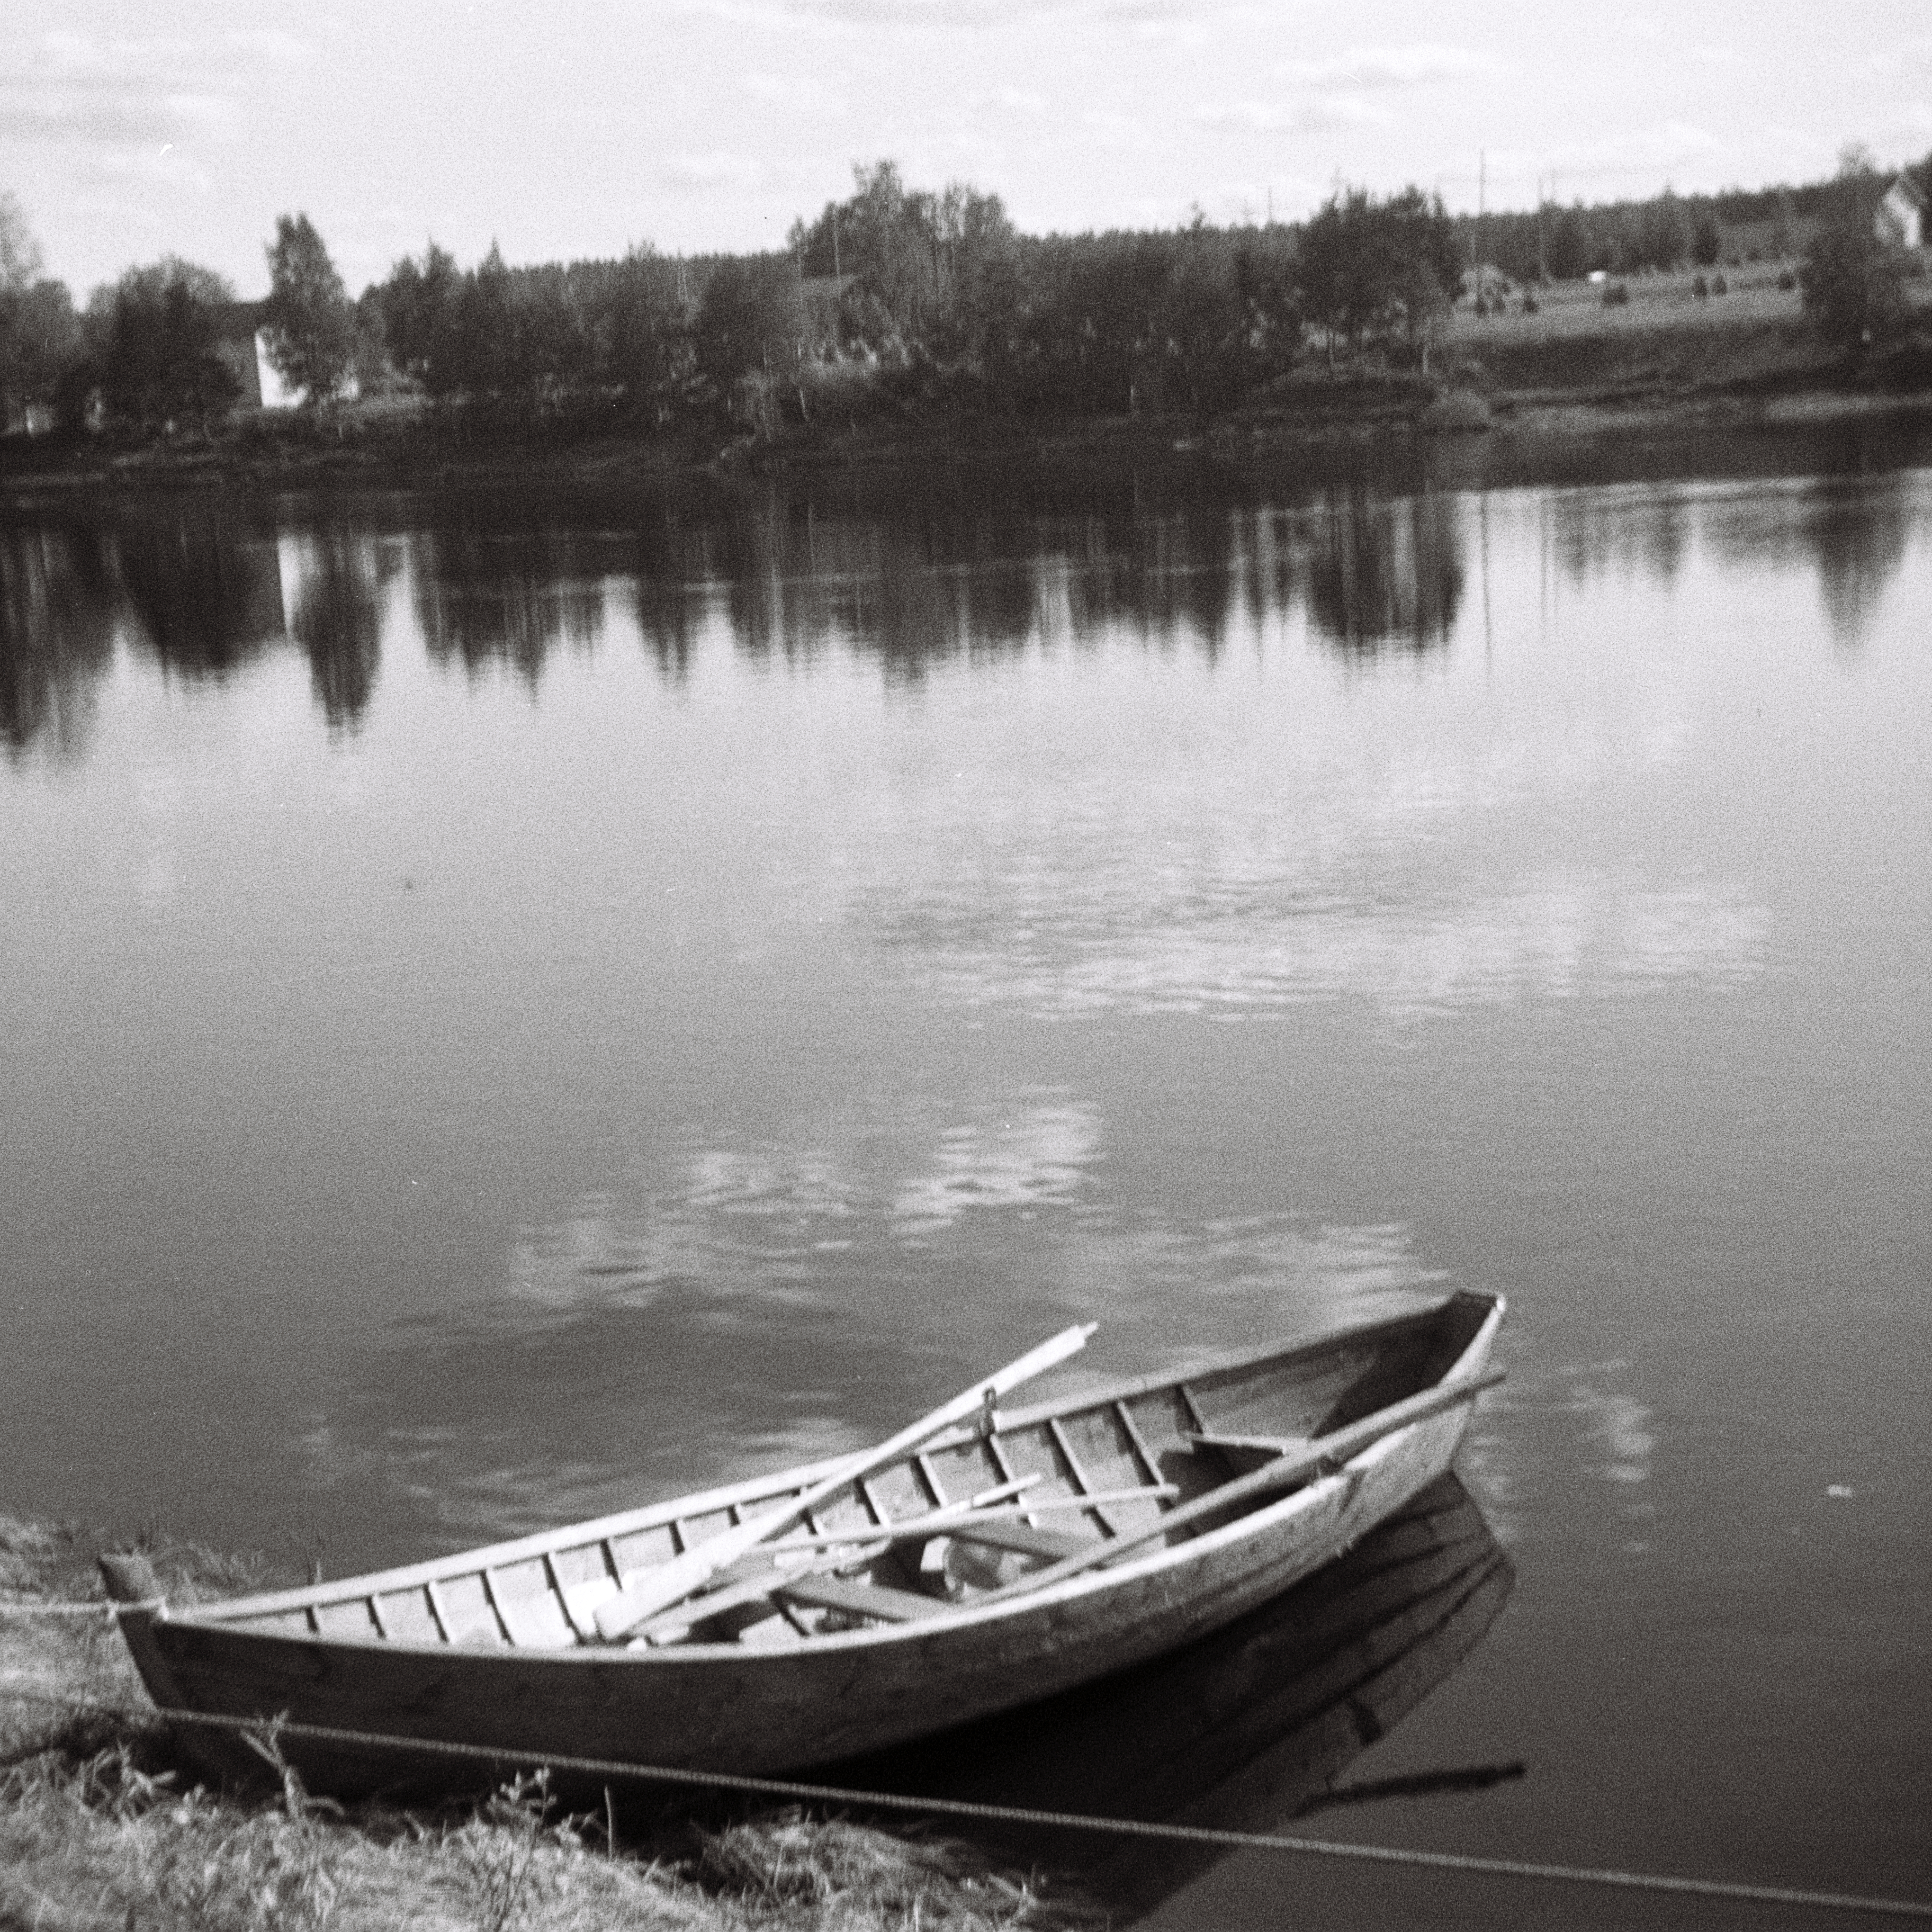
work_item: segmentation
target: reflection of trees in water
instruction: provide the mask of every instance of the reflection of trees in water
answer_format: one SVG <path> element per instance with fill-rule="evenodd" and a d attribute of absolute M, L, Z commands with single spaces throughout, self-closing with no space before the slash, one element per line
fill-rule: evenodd
<path fill-rule="evenodd" d="M 1838 482 L 1820 486 L 1798 530 L 1816 557 L 1822 599 L 1837 644 L 1842 650 L 1854 650 L 1862 644 L 1874 618 L 1886 586 L 1904 562 L 1912 519 L 1907 478 L 1895 475 Z"/>
<path fill-rule="evenodd" d="M 1553 548 L 1558 567 L 1579 588 L 1615 569 L 1649 577 L 1668 588 L 1678 577 L 1688 555 L 1694 505 L 1677 488 L 1654 491 L 1646 486 L 1641 494 L 1627 494 L 1600 488 L 1553 492 L 1550 499 Z"/>
<path fill-rule="evenodd" d="M 700 638 L 724 628 L 746 656 L 809 664 L 837 645 L 905 682 L 942 664 L 996 660 L 1063 640 L 1083 647 L 1115 636 L 1217 655 L 1232 623 L 1258 630 L 1299 601 L 1310 604 L 1316 632 L 1363 651 L 1396 637 L 1420 648 L 1447 636 L 1462 584 L 1454 500 L 1350 496 L 1312 509 L 1243 507 L 1210 496 L 1144 501 L 1124 488 L 1102 500 L 1007 502 L 986 490 L 854 498 L 779 484 L 760 494 L 671 494 L 626 506 L 621 526 L 598 527 L 604 506 L 557 524 L 558 508 L 506 496 L 440 509 L 428 527 L 382 536 L 327 506 L 277 531 L 239 502 L 208 500 L 143 506 L 94 527 L 20 533 L 8 539 L 4 590 L 8 628 L 0 726 L 16 747 L 41 730 L 43 717 L 75 716 L 83 667 L 105 665 L 117 624 L 172 674 L 221 676 L 289 635 L 308 658 L 316 704 L 332 730 L 353 728 L 366 711 L 379 674 L 386 586 L 406 558 L 416 617 L 432 662 L 512 668 L 534 686 L 560 645 L 589 650 L 601 638 L 610 586 L 622 585 L 661 676 L 674 683 L 687 676 Z"/>
<path fill-rule="evenodd" d="M 1329 498 L 1315 520 L 1306 571 L 1310 617 L 1317 633 L 1348 653 L 1372 657 L 1390 643 L 1402 643 L 1417 653 L 1448 642 L 1465 585 L 1457 500 L 1434 493 L 1384 500 L 1353 490 Z"/>
<path fill-rule="evenodd" d="M 584 650 L 595 646 L 604 622 L 604 566 L 599 541 L 592 536 L 549 530 L 497 529 L 466 525 L 425 530 L 412 540 L 412 562 L 417 618 L 430 658 L 439 664 L 459 662 L 472 674 L 497 662 L 511 666 L 534 686 L 551 650 L 560 642 Z"/>
<path fill-rule="evenodd" d="M 1164 639 L 1190 628 L 1211 652 L 1220 644 L 1231 604 L 1229 520 L 1220 513 L 1136 516 L 1128 512 L 1066 522 L 970 508 L 909 506 L 898 515 L 772 497 L 736 506 L 715 520 L 640 538 L 638 612 L 647 644 L 668 676 L 681 676 L 690 656 L 694 608 L 710 604 L 728 620 L 736 646 L 752 656 L 810 663 L 840 639 L 896 681 L 916 680 L 938 663 L 1011 656 L 1040 638 L 1065 633 L 1084 643 L 1114 627 Z"/>
<path fill-rule="evenodd" d="M 645 506 L 622 534 L 597 536 L 468 525 L 431 531 L 412 540 L 417 613 L 433 658 L 513 663 L 534 682 L 556 642 L 597 635 L 604 580 L 624 580 L 645 646 L 668 682 L 687 676 L 699 637 L 721 621 L 747 656 L 810 664 L 837 644 L 874 662 L 894 682 L 916 681 L 938 664 L 1008 656 L 1060 637 L 1082 646 L 1118 633 L 1164 648 L 1184 640 L 1214 658 L 1238 616 L 1254 626 L 1306 597 L 1319 633 L 1361 652 L 1400 638 L 1420 650 L 1447 639 L 1464 586 L 1456 500 L 1442 496 L 1379 499 L 1360 491 L 1309 512 L 1243 509 L 1215 500 L 1142 506 L 1129 495 L 1073 515 L 1040 506 L 908 493 L 903 502 L 843 502 L 782 487 L 696 505 L 666 502 Z"/>
<path fill-rule="evenodd" d="M 1190 631 L 1210 659 L 1221 648 L 1234 599 L 1231 571 L 1237 524 L 1225 510 L 1211 506 L 1083 519 L 1076 544 L 1054 560 L 1064 569 L 1068 621 L 1076 641 L 1093 642 L 1109 629 L 1126 628 L 1149 642 L 1169 643 L 1183 631 Z"/>
<path fill-rule="evenodd" d="M 372 692 L 380 662 L 382 590 L 398 567 L 393 549 L 372 536 L 340 526 L 282 538 L 280 547 L 290 631 L 309 658 L 314 692 L 332 731 L 352 728 L 359 722 Z"/>
<path fill-rule="evenodd" d="M 284 629 L 278 560 L 270 538 L 222 502 L 196 502 L 148 510 L 116 526 L 112 542 L 121 584 L 139 623 L 141 640 L 166 668 L 192 674 L 220 674 L 237 668 L 280 638 Z"/>
<path fill-rule="evenodd" d="M 95 686 L 112 662 L 116 593 L 112 574 L 97 536 L 83 530 L 42 528 L 0 530 L 0 737 L 15 756 L 43 736 L 62 755 L 74 755 L 82 748 Z"/>

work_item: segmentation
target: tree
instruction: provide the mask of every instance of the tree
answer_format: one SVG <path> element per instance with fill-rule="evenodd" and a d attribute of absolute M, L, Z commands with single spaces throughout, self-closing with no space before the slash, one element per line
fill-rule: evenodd
<path fill-rule="evenodd" d="M 1390 301 L 1404 322 L 1411 344 L 1420 348 L 1424 373 L 1427 374 L 1430 346 L 1440 321 L 1446 316 L 1461 274 L 1454 227 L 1439 195 L 1428 198 L 1412 185 L 1382 205 L 1378 211 L 1383 271 L 1389 278 Z"/>
<path fill-rule="evenodd" d="M 1847 149 L 1822 219 L 1799 271 L 1804 308 L 1821 338 L 1830 346 L 1856 354 L 1872 346 L 1897 327 L 1906 313 L 1904 250 L 1878 238 L 1873 219 L 1878 184 L 1864 151 Z"/>
<path fill-rule="evenodd" d="M 1460 274 L 1454 226 L 1440 200 L 1413 188 L 1380 202 L 1363 190 L 1349 190 L 1334 197 L 1305 225 L 1300 241 L 1300 270 L 1307 310 L 1329 329 L 1330 361 L 1337 335 L 1356 345 L 1366 336 L 1400 325 L 1418 343 L 1448 302 Z"/>
<path fill-rule="evenodd" d="M 44 278 L 16 296 L 0 295 L 0 407 L 44 401 L 57 394 L 63 379 L 81 358 L 83 346 L 81 325 L 65 284 Z"/>
<path fill-rule="evenodd" d="M 1635 255 L 1637 262 L 1664 272 L 1675 268 L 1684 261 L 1691 248 L 1691 234 L 1682 204 L 1672 190 L 1666 189 L 1662 196 L 1642 206 L 1636 224 Z"/>
<path fill-rule="evenodd" d="M 24 291 L 38 277 L 42 265 L 41 251 L 19 201 L 10 191 L 0 190 L 0 296 Z"/>
<path fill-rule="evenodd" d="M 1549 230 L 1546 254 L 1548 272 L 1552 279 L 1562 282 L 1580 279 L 1588 270 L 1591 262 L 1592 243 L 1586 217 L 1580 206 L 1572 206 L 1557 216 Z"/>
<path fill-rule="evenodd" d="M 789 256 L 726 257 L 715 266 L 706 284 L 693 330 L 698 368 L 721 394 L 728 397 L 736 380 L 746 374 L 789 375 L 796 373 L 806 327 L 795 264 Z"/>
<path fill-rule="evenodd" d="M 594 302 L 603 375 L 634 400 L 660 412 L 667 409 L 688 362 L 689 331 L 678 290 L 677 268 L 646 246 L 634 246 L 621 262 L 614 264 Z"/>
<path fill-rule="evenodd" d="M 321 238 L 305 214 L 278 218 L 275 242 L 266 250 L 272 286 L 263 314 L 268 360 L 286 380 L 303 392 L 305 404 L 321 404 L 336 394 L 348 372 L 356 346 L 356 314 Z"/>
<path fill-rule="evenodd" d="M 1718 262 L 1722 251 L 1722 235 L 1715 214 L 1707 207 L 1700 210 L 1694 226 L 1691 243 L 1691 257 L 1698 267 L 1711 267 Z"/>
<path fill-rule="evenodd" d="M 151 422 L 191 412 L 205 414 L 231 403 L 239 391 L 239 379 L 220 352 L 221 311 L 234 305 L 234 292 L 224 279 L 213 272 L 170 256 L 150 266 L 131 269 L 103 298 L 102 386 L 110 402 L 122 412 Z"/>
<path fill-rule="evenodd" d="M 41 253 L 18 202 L 10 193 L 0 192 L 0 428 L 4 428 L 21 407 L 53 396 L 64 374 L 81 354 L 80 328 L 65 284 L 52 279 L 38 279 Z"/>
<path fill-rule="evenodd" d="M 421 263 L 408 256 L 395 264 L 388 280 L 376 290 L 376 305 L 389 356 L 398 371 L 419 382 L 432 397 L 448 397 L 461 387 L 460 310 L 464 280 L 453 256 L 431 241 L 427 244 Z"/>
<path fill-rule="evenodd" d="M 1000 199 L 955 182 L 932 206 L 932 248 L 936 286 L 926 342 L 933 353 L 947 361 L 962 361 L 982 370 L 992 362 L 1002 362 L 1010 352 L 1022 297 L 1016 233 Z"/>

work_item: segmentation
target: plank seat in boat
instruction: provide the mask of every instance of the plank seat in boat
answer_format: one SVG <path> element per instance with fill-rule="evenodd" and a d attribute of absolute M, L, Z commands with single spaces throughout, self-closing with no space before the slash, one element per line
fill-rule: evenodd
<path fill-rule="evenodd" d="M 795 1605 L 836 1610 L 882 1622 L 896 1623 L 914 1622 L 943 1613 L 951 1606 L 944 1601 L 878 1584 L 860 1582 L 822 1574 L 805 1576 L 781 1584 L 772 1594 Z"/>
<path fill-rule="evenodd" d="M 1057 1560 L 1084 1552 L 1095 1546 L 1095 1539 L 1009 1519 L 977 1522 L 969 1520 L 946 1526 L 944 1534 L 952 1540 L 979 1544 L 1011 1552 Z"/>

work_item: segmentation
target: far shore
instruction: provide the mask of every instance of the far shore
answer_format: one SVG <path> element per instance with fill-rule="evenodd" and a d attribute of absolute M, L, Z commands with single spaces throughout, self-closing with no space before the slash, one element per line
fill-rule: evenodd
<path fill-rule="evenodd" d="M 367 488 L 415 491 L 495 485 L 578 488 L 676 484 L 679 480 L 804 478 L 854 468 L 940 465 L 997 476 L 1008 469 L 1190 460 L 1231 470 L 1307 461 L 1322 471 L 1352 452 L 1442 454 L 1449 470 L 1516 466 L 1542 454 L 1703 434 L 1765 436 L 1868 426 L 1932 424 L 1932 386 L 1880 388 L 1820 382 L 1766 388 L 1722 384 L 1517 392 L 1372 377 L 1325 385 L 1206 420 L 1172 414 L 1054 418 L 884 411 L 844 425 L 790 426 L 769 437 L 734 433 L 730 424 L 654 435 L 596 425 L 343 413 L 330 420 L 270 411 L 232 419 L 212 430 L 140 442 L 11 438 L 0 445 L 0 501 L 14 504 L 203 484 L 272 490 Z"/>

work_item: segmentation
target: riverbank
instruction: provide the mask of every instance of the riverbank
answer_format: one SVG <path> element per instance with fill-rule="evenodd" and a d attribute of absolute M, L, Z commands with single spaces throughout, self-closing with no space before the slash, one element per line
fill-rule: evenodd
<path fill-rule="evenodd" d="M 136 1922 L 156 1932 L 242 1932 L 242 1928 L 487 1928 L 487 1932 L 586 1932 L 631 1926 L 695 1932 L 1022 1932 L 1097 1924 L 1097 1915 L 948 1840 L 787 1813 L 699 1824 L 688 1814 L 641 1814 L 622 1802 L 594 1816 L 566 1816 L 528 1780 L 475 1804 L 410 1813 L 370 1804 L 344 1810 L 266 1775 L 257 1790 L 212 1792 L 178 1765 L 105 1609 L 99 1617 L 0 1612 L 0 1932 L 117 1932 Z M 0 1601 L 10 1605 L 102 1601 L 94 1561 L 108 1540 L 79 1529 L 0 1518 Z M 190 1600 L 295 1580 L 266 1562 L 149 1538 L 145 1549 L 171 1598 Z"/>
<path fill-rule="evenodd" d="M 420 490 L 512 484 L 592 488 L 784 476 L 913 465 L 1004 471 L 1190 458 L 1226 465 L 1300 459 L 1320 467 L 1355 451 L 1492 443 L 1505 472 L 1528 450 L 1676 434 L 1761 434 L 1932 418 L 1932 334 L 1922 329 L 1858 362 L 1827 353 L 1798 316 L 1691 299 L 1668 307 L 1660 295 L 1626 311 L 1458 320 L 1432 377 L 1366 362 L 1331 369 L 1315 358 L 1237 406 L 1208 418 L 1150 412 L 1100 418 L 991 412 L 909 372 L 883 373 L 862 407 L 753 435 L 721 420 L 646 431 L 590 406 L 541 417 L 492 407 L 444 408 L 394 398 L 344 406 L 326 416 L 262 410 L 201 430 L 145 440 L 10 439 L 0 448 L 0 499 L 21 501 L 200 484 L 274 490 L 350 488 Z"/>

